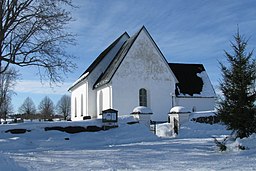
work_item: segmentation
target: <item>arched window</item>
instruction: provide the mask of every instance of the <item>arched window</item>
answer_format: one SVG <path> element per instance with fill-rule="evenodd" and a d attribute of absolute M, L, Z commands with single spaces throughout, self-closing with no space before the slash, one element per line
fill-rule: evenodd
<path fill-rule="evenodd" d="M 75 117 L 77 117 L 77 98 L 75 98 Z"/>
<path fill-rule="evenodd" d="M 99 96 L 99 112 L 101 115 L 103 108 L 103 93 L 104 92 L 100 91 Z"/>
<path fill-rule="evenodd" d="M 147 90 L 143 88 L 142 87 L 139 91 L 139 106 L 143 106 L 147 107 Z"/>
<path fill-rule="evenodd" d="M 83 94 L 81 94 L 81 116 L 83 116 Z"/>

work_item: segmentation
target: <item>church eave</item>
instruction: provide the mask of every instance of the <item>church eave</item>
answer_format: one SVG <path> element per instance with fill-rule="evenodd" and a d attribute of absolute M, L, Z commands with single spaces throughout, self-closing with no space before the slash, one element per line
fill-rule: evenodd
<path fill-rule="evenodd" d="M 90 74 L 94 69 L 104 58 L 113 47 L 115 47 L 115 46 L 124 35 L 127 35 L 129 37 L 128 33 L 126 32 L 125 32 L 120 36 L 111 44 L 102 52 L 100 54 L 91 64 L 84 72 L 80 77 L 82 77 L 85 73 L 89 72 Z"/>
<path fill-rule="evenodd" d="M 128 39 L 119 50 L 119 51 L 106 70 L 106 72 L 102 74 L 96 82 L 94 86 L 94 88 L 97 88 L 104 85 L 109 83 L 112 79 L 114 75 L 118 69 L 122 62 L 132 46 L 139 34 L 142 30 L 145 27 L 142 27 L 136 34 Z"/>

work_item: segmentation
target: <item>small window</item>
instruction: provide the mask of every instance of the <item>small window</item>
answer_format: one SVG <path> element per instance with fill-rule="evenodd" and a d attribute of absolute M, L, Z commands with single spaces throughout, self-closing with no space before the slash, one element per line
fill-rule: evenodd
<path fill-rule="evenodd" d="M 139 90 L 139 106 L 143 106 L 147 107 L 147 90 L 143 88 Z"/>
<path fill-rule="evenodd" d="M 81 94 L 81 116 L 83 116 L 83 94 Z"/>

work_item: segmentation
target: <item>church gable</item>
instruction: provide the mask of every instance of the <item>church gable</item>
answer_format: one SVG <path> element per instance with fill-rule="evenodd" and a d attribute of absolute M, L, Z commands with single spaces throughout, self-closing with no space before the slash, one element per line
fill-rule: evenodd
<path fill-rule="evenodd" d="M 142 29 L 140 33 L 134 42 L 121 65 L 122 69 L 119 73 L 117 70 L 115 77 L 126 78 L 130 78 L 134 80 L 146 80 L 165 81 L 163 80 L 170 81 L 171 79 L 171 71 L 165 59 L 156 45 L 151 38 L 146 29 Z"/>
<path fill-rule="evenodd" d="M 132 79 L 141 79 L 148 80 L 146 79 L 159 80 L 164 79 L 170 80 L 172 75 L 175 80 L 175 77 L 168 65 L 167 61 L 144 26 L 136 34 L 126 41 L 120 50 L 117 55 L 101 78 L 100 77 L 95 86 L 96 88 L 110 82 L 113 76 L 126 78 L 131 77 L 135 77 Z M 117 72 L 120 66 L 122 66 L 122 72 Z M 160 75 L 164 74 L 165 78 Z"/>
<path fill-rule="evenodd" d="M 136 38 L 137 38 L 138 34 L 139 33 L 137 33 L 127 40 L 119 50 L 118 52 L 108 67 L 103 74 L 99 77 L 94 86 L 94 88 L 97 88 L 106 84 L 111 80 L 117 69 L 120 65 L 130 48 Z"/>

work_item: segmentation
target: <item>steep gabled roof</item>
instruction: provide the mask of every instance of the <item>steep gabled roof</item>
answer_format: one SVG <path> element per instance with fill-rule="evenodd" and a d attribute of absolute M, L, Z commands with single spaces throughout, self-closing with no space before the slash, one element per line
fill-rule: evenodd
<path fill-rule="evenodd" d="M 96 82 L 94 86 L 94 88 L 96 88 L 106 84 L 110 82 L 115 73 L 121 64 L 123 60 L 132 46 L 135 41 L 140 33 L 141 33 L 143 29 L 149 37 L 149 38 L 153 43 L 163 58 L 163 59 L 166 63 L 168 66 L 168 63 L 164 56 L 155 42 L 145 27 L 146 26 L 142 26 L 142 28 L 126 41 L 121 48 L 117 54 L 114 59 L 108 67 L 106 71 L 103 73 L 102 74 Z M 171 69 L 170 70 L 170 71 L 174 77 L 175 77 L 173 73 Z M 176 78 L 175 79 L 175 81 L 177 81 Z"/>
<path fill-rule="evenodd" d="M 122 37 L 126 35 L 128 37 L 130 37 L 127 32 L 125 32 L 120 36 L 111 44 L 101 53 L 100 54 L 92 63 L 83 73 L 75 83 L 70 87 L 68 91 L 69 91 L 87 77 L 99 64 L 111 50 L 112 49 L 115 47 Z"/>
<path fill-rule="evenodd" d="M 122 62 L 132 45 L 138 36 L 141 31 L 144 27 L 141 28 L 141 29 L 126 41 L 120 49 L 119 51 L 104 73 L 102 74 L 96 82 L 94 86 L 94 88 L 96 88 L 108 83 L 112 78 L 118 68 Z"/>
<path fill-rule="evenodd" d="M 124 32 L 121 36 L 117 38 L 114 42 L 105 49 L 93 62 L 84 72 L 80 77 L 81 77 L 88 72 L 90 73 L 104 58 L 113 47 L 115 47 L 115 46 L 118 42 L 125 34 L 129 37 L 128 33 L 126 32 Z"/>
<path fill-rule="evenodd" d="M 215 93 L 209 81 L 209 79 L 207 75 L 206 74 L 204 66 L 201 64 L 189 64 L 173 63 L 169 63 L 169 65 L 176 77 L 178 81 L 176 85 L 176 95 L 179 96 L 185 96 L 187 95 L 200 97 L 198 96 L 211 97 L 215 97 Z M 206 75 L 201 75 L 204 73 Z"/>

